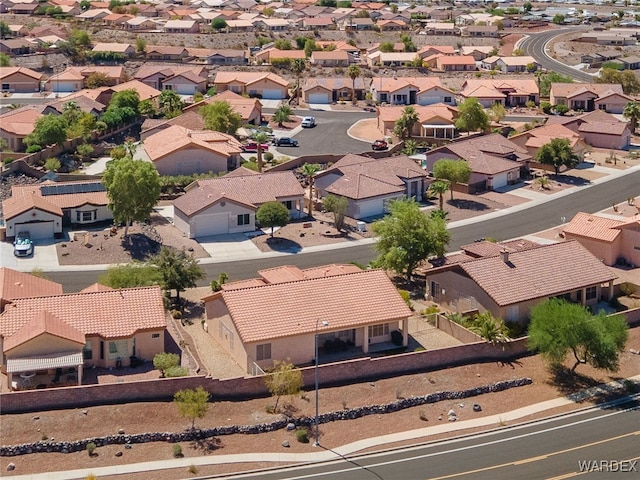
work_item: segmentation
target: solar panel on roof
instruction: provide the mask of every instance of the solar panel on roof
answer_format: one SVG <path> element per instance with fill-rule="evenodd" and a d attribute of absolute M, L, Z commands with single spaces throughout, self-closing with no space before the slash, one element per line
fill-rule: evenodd
<path fill-rule="evenodd" d="M 60 195 L 78 193 L 88 193 L 106 191 L 106 189 L 102 183 L 87 183 L 85 184 L 59 184 L 42 186 L 40 191 L 42 196 Z"/>

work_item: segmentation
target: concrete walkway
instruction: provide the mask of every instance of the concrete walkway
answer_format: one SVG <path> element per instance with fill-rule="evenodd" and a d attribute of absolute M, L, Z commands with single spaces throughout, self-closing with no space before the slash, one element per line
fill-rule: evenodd
<path fill-rule="evenodd" d="M 430 436 L 481 427 L 497 427 L 506 423 L 510 423 L 533 414 L 541 413 L 552 409 L 576 403 L 600 394 L 623 388 L 623 379 L 587 389 L 572 395 L 534 404 L 511 411 L 470 420 L 453 422 L 445 422 L 438 425 L 361 440 L 329 450 L 321 447 L 317 451 L 297 454 L 284 452 L 270 453 L 253 453 L 226 455 L 212 455 L 175 459 L 170 459 L 132 464 L 36 474 L 14 476 L 10 478 L 21 480 L 64 480 L 85 479 L 91 473 L 97 477 L 155 471 L 176 468 L 187 468 L 192 465 L 197 466 L 237 463 L 272 462 L 276 463 L 305 464 L 338 460 L 366 449 L 380 447 L 402 441 L 422 439 Z M 635 382 L 640 382 L 640 375 L 629 378 Z"/>

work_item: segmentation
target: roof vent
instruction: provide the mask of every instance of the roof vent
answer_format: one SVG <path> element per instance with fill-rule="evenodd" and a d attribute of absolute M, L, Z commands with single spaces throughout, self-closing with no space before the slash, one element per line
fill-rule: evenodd
<path fill-rule="evenodd" d="M 509 251 L 505 249 L 503 249 L 500 251 L 500 255 L 503 262 L 507 264 L 509 263 Z"/>

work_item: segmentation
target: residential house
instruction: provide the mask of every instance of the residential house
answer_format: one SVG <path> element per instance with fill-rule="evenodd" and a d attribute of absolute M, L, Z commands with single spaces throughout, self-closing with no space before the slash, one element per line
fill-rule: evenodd
<path fill-rule="evenodd" d="M 275 60 L 286 60 L 284 59 L 292 60 L 297 59 L 306 60 L 306 55 L 304 50 L 283 50 L 272 47 L 273 48 L 268 48 L 254 54 L 254 59 L 257 64 L 266 63 L 271 63 Z"/>
<path fill-rule="evenodd" d="M 388 205 L 390 201 L 407 197 L 421 201 L 427 188 L 427 174 L 415 161 L 405 156 L 400 156 L 375 159 L 358 155 L 348 154 L 336 162 L 329 168 L 315 175 L 315 191 L 319 198 L 334 195 L 348 199 L 347 216 L 357 219 L 383 216 L 388 211 Z"/>
<path fill-rule="evenodd" d="M 27 298 L 41 296 L 48 296 L 61 295 L 63 291 L 62 285 L 47 279 L 27 273 L 18 271 L 5 267 L 0 267 L 0 314 L 4 311 L 6 305 L 17 299 Z"/>
<path fill-rule="evenodd" d="M 257 373 L 273 367 L 275 361 L 289 361 L 296 365 L 310 364 L 316 355 L 316 344 L 321 351 L 332 341 L 361 348 L 364 355 L 380 344 L 391 342 L 391 332 L 400 331 L 403 345 L 408 345 L 408 322 L 411 312 L 383 270 L 361 270 L 349 265 L 332 265 L 303 270 L 293 266 L 285 266 L 258 272 L 262 278 L 226 284 L 222 290 L 204 298 L 208 331 L 247 373 Z"/>
<path fill-rule="evenodd" d="M 24 55 L 32 53 L 36 49 L 36 44 L 29 39 L 25 38 L 16 38 L 14 39 L 8 39 L 0 40 L 0 53 L 6 54 L 10 56 L 15 56 Z"/>
<path fill-rule="evenodd" d="M 236 33 L 239 32 L 246 32 L 256 30 L 252 22 L 253 21 L 245 20 L 227 20 L 227 31 Z"/>
<path fill-rule="evenodd" d="M 617 58 L 619 59 L 615 60 L 619 62 L 623 65 L 624 69 L 633 70 L 640 69 L 640 57 L 632 55 L 630 56 Z"/>
<path fill-rule="evenodd" d="M 153 30 L 159 28 L 158 24 L 140 12 L 138 12 L 139 16 L 130 19 L 125 22 L 124 27 L 125 29 L 133 31 L 146 31 Z M 142 4 L 137 5 L 142 7 Z"/>
<path fill-rule="evenodd" d="M 457 137 L 457 131 L 455 125 L 455 120 L 458 114 L 458 110 L 454 107 L 442 103 L 430 105 L 413 107 L 418 115 L 418 121 L 413 127 L 411 134 L 416 137 L 434 139 L 453 139 Z M 404 107 L 396 106 L 385 106 L 377 109 L 377 127 L 383 136 L 392 136 L 394 133 L 395 122 L 403 115 Z"/>
<path fill-rule="evenodd" d="M 313 18 L 306 17 L 302 19 L 302 30 L 335 30 L 337 27 L 333 20 L 329 17 L 325 17 Z"/>
<path fill-rule="evenodd" d="M 28 231 L 33 239 L 51 239 L 63 232 L 63 226 L 84 226 L 112 220 L 113 216 L 111 211 L 108 207 L 108 200 L 106 190 L 100 180 L 82 180 L 70 182 L 55 182 L 47 181 L 42 183 L 26 185 L 13 185 L 11 197 L 2 203 L 5 221 L 7 238 L 13 237 L 22 231 Z"/>
<path fill-rule="evenodd" d="M 425 24 L 423 30 L 421 31 L 428 35 L 460 35 L 460 28 L 453 23 L 441 22 L 432 22 Z"/>
<path fill-rule="evenodd" d="M 104 75 L 107 86 L 114 86 L 123 82 L 126 76 L 124 67 L 120 66 L 104 66 L 97 65 L 93 66 L 79 66 L 69 67 L 65 70 L 59 73 L 52 75 L 45 83 L 45 90 L 56 92 L 75 92 L 84 88 L 85 79 L 90 76 L 96 74 Z"/>
<path fill-rule="evenodd" d="M 442 86 L 439 77 L 374 77 L 372 80 L 370 90 L 375 101 L 395 105 L 428 105 L 442 103 L 450 105 L 455 105 L 455 94 L 450 90 Z"/>
<path fill-rule="evenodd" d="M 31 93 L 40 91 L 40 82 L 43 75 L 25 67 L 10 67 L 0 67 L 0 80 L 2 92 L 17 93 Z"/>
<path fill-rule="evenodd" d="M 227 90 L 218 94 L 208 98 L 200 102 L 190 105 L 183 109 L 185 113 L 190 111 L 197 112 L 202 105 L 214 103 L 220 101 L 224 101 L 228 103 L 233 111 L 237 113 L 241 116 L 243 124 L 247 124 L 260 125 L 262 118 L 262 105 L 257 98 L 247 98 L 237 94 L 229 90 Z"/>
<path fill-rule="evenodd" d="M 329 67 L 348 67 L 350 62 L 349 55 L 346 51 L 340 50 L 334 50 L 332 51 L 313 51 L 310 58 L 310 64 L 314 66 Z"/>
<path fill-rule="evenodd" d="M 539 89 L 535 79 L 468 79 L 463 84 L 459 95 L 461 99 L 476 98 L 483 107 L 489 108 L 496 103 L 500 103 L 507 107 L 523 106 L 528 102 L 539 103 Z"/>
<path fill-rule="evenodd" d="M 460 50 L 460 55 L 465 55 L 472 56 L 476 62 L 480 62 L 490 56 L 491 56 L 494 51 L 496 51 L 496 48 L 492 46 L 462 46 Z"/>
<path fill-rule="evenodd" d="M 217 49 L 209 52 L 206 57 L 206 63 L 209 65 L 232 65 L 236 66 L 240 65 L 244 65 L 248 63 L 247 55 L 245 50 L 233 49 Z"/>
<path fill-rule="evenodd" d="M 568 83 L 552 83 L 550 89 L 550 103 L 553 105 L 565 105 L 572 110 L 589 112 L 594 110 L 596 100 L 600 98 L 614 93 L 624 95 L 621 84 L 596 84 Z"/>
<path fill-rule="evenodd" d="M 125 28 L 126 22 L 135 17 L 132 15 L 126 14 L 112 13 L 102 19 L 103 24 L 111 28 L 117 29 L 118 28 Z"/>
<path fill-rule="evenodd" d="M 153 100 L 159 97 L 162 92 L 138 80 L 132 80 L 110 87 L 101 87 L 104 89 L 110 89 L 113 93 L 120 92 L 124 90 L 135 90 L 138 94 L 140 101 L 149 100 Z"/>
<path fill-rule="evenodd" d="M 184 47 L 163 46 L 147 45 L 145 48 L 144 55 L 147 60 L 160 60 L 181 61 L 188 56 L 188 50 Z"/>
<path fill-rule="evenodd" d="M 277 201 L 281 202 L 288 208 L 291 218 L 301 218 L 304 214 L 304 191 L 293 171 L 266 173 L 259 173 L 243 168 L 222 177 L 198 180 L 187 187 L 185 194 L 174 201 L 174 225 L 189 238 L 199 238 L 232 233 L 254 232 L 257 228 L 256 213 L 261 204 Z"/>
<path fill-rule="evenodd" d="M 107 8 L 91 8 L 77 15 L 76 14 L 76 18 L 82 21 L 100 21 L 113 13 Z"/>
<path fill-rule="evenodd" d="M 25 36 L 29 34 L 29 30 L 27 26 L 26 25 L 18 24 L 20 25 L 13 24 L 9 24 L 8 26 L 12 36 Z"/>
<path fill-rule="evenodd" d="M 366 60 L 367 64 L 371 67 L 401 67 L 407 65 L 412 65 L 414 61 L 418 58 L 416 52 L 385 52 L 377 51 L 367 55 Z"/>
<path fill-rule="evenodd" d="M 117 289 L 103 288 L 97 291 L 93 291 L 15 299 L 0 316 L 0 338 L 3 355 L 2 370 L 6 372 L 9 389 L 13 387 L 13 376 L 25 372 L 30 372 L 49 377 L 65 368 L 75 368 L 75 379 L 81 386 L 83 368 L 98 367 L 110 368 L 128 366 L 140 359 L 151 361 L 156 354 L 164 352 L 164 337 L 167 323 L 160 286 Z M 127 311 L 127 322 L 122 322 L 122 314 Z"/>
<path fill-rule="evenodd" d="M 639 235 L 640 227 L 638 214 L 630 218 L 616 219 L 608 217 L 578 212 L 569 223 L 563 225 L 563 237 L 568 241 L 574 240 L 578 242 L 593 255 L 606 265 L 610 266 L 619 265 L 629 265 L 633 267 L 640 265 L 640 254 L 636 248 L 640 239 Z"/>
<path fill-rule="evenodd" d="M 241 151 L 240 144 L 233 136 L 219 132 L 208 130 L 193 131 L 178 125 L 173 125 L 168 128 L 159 131 L 146 137 L 143 144 L 143 152 L 140 152 L 141 158 L 152 162 L 160 175 L 191 175 L 212 172 L 219 173 L 235 167 L 238 162 Z"/>
<path fill-rule="evenodd" d="M 454 47 L 449 45 L 429 45 L 421 47 L 417 52 L 417 55 L 424 59 L 435 55 L 445 55 L 452 56 L 456 54 Z M 404 48 L 404 43 L 399 44 Z"/>
<path fill-rule="evenodd" d="M 566 139 L 571 147 L 573 152 L 581 158 L 582 158 L 588 147 L 581 137 L 578 133 L 560 124 L 549 124 L 528 130 L 520 134 L 511 136 L 508 139 L 522 148 L 526 149 L 533 159 L 538 151 L 543 145 L 551 142 L 555 138 Z"/>
<path fill-rule="evenodd" d="M 344 100 L 352 100 L 354 83 L 350 77 L 332 77 L 324 78 L 316 77 L 306 78 L 302 91 L 302 100 L 309 104 L 327 104 Z M 355 80 L 355 91 L 356 99 L 361 100 L 365 98 L 367 87 L 364 78 L 358 76 Z"/>
<path fill-rule="evenodd" d="M 91 52 L 98 53 L 96 52 L 105 53 L 115 53 L 123 55 L 126 57 L 132 57 L 135 53 L 135 48 L 132 44 L 109 43 L 96 43 Z"/>
<path fill-rule="evenodd" d="M 3 113 L 0 117 L 0 138 L 6 141 L 8 148 L 15 152 L 19 152 L 25 149 L 23 142 L 26 136 L 33 132 L 35 127 L 35 123 L 42 115 L 37 109 L 30 107 L 23 107 Z"/>
<path fill-rule="evenodd" d="M 461 55 L 453 56 L 439 55 L 436 60 L 436 69 L 446 72 L 457 71 L 474 71 L 477 69 L 475 59 L 471 56 L 467 56 Z"/>
<path fill-rule="evenodd" d="M 499 38 L 499 31 L 497 25 L 468 25 L 470 26 L 461 27 L 460 30 L 461 36 L 465 37 L 486 38 Z"/>
<path fill-rule="evenodd" d="M 187 66 L 165 65 L 142 65 L 134 75 L 134 78 L 158 90 L 173 90 L 180 94 L 181 91 L 190 92 L 184 95 L 191 95 L 196 91 L 204 91 L 206 86 L 207 78 L 207 72 L 205 66 Z"/>
<path fill-rule="evenodd" d="M 29 2 L 19 3 L 15 2 L 9 9 L 10 13 L 14 15 L 33 15 L 40 6 L 38 2 Z"/>
<path fill-rule="evenodd" d="M 425 163 L 427 170 L 431 172 L 436 161 L 443 159 L 465 160 L 468 164 L 472 171 L 467 190 L 473 192 L 496 189 L 519 182 L 521 168 L 527 169 L 531 158 L 527 150 L 517 145 L 498 133 L 476 137 L 448 144 L 425 153 Z"/>
<path fill-rule="evenodd" d="M 527 56 L 501 56 L 493 55 L 482 60 L 481 65 L 484 69 L 499 71 L 503 73 L 521 73 L 536 70 L 539 66 L 533 57 Z"/>
<path fill-rule="evenodd" d="M 381 19 L 377 21 L 376 25 L 380 31 L 397 31 L 408 30 L 409 26 L 408 22 L 403 19 L 389 19 L 387 20 Z"/>
<path fill-rule="evenodd" d="M 625 149 L 630 145 L 631 137 L 631 132 L 628 122 L 619 120 L 613 115 L 607 113 L 602 110 L 595 110 L 595 111 L 576 117 L 568 117 L 556 116 L 550 117 L 547 121 L 547 125 L 554 125 L 561 124 L 579 134 L 584 142 L 593 147 L 611 149 Z"/>
<path fill-rule="evenodd" d="M 370 18 L 363 18 L 347 16 L 341 21 L 337 22 L 338 28 L 341 30 L 353 30 L 358 31 L 373 30 L 375 26 L 374 21 Z"/>
<path fill-rule="evenodd" d="M 168 20 L 164 25 L 163 30 L 167 33 L 183 33 L 192 34 L 200 32 L 200 26 L 196 21 L 192 20 Z"/>
<path fill-rule="evenodd" d="M 204 93 L 207 89 L 207 78 L 204 78 L 189 70 L 190 71 L 183 71 L 165 79 L 162 82 L 162 86 L 164 90 L 171 90 L 180 95 L 193 95 L 197 92 Z"/>
<path fill-rule="evenodd" d="M 426 271 L 426 284 L 427 298 L 454 311 L 463 313 L 471 311 L 490 312 L 496 318 L 511 322 L 527 323 L 531 308 L 537 304 L 551 298 L 561 297 L 583 305 L 593 306 L 600 301 L 609 301 L 613 296 L 613 281 L 617 276 L 598 259 L 576 241 L 570 241 L 517 251 L 504 248 L 497 254 L 443 265 Z"/>
<path fill-rule="evenodd" d="M 611 91 L 609 92 L 605 92 L 598 98 L 594 100 L 594 105 L 595 109 L 611 114 L 622 114 L 626 105 L 630 102 L 635 100 L 632 97 L 618 92 Z"/>
<path fill-rule="evenodd" d="M 283 99 L 288 98 L 288 90 L 289 82 L 276 74 L 265 72 L 246 72 L 218 71 L 213 82 L 217 92 L 221 93 L 226 90 L 230 90 L 241 95 L 245 94 L 251 97 L 257 97 L 267 99 Z"/>

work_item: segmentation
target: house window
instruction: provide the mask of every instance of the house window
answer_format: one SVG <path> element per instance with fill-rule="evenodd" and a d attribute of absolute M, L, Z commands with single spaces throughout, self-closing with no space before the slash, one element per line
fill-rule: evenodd
<path fill-rule="evenodd" d="M 386 93 L 381 93 L 380 96 L 380 101 L 383 102 L 388 102 L 388 97 Z"/>
<path fill-rule="evenodd" d="M 597 296 L 597 289 L 596 285 L 591 287 L 587 287 L 585 290 L 585 300 L 587 301 L 595 299 Z"/>
<path fill-rule="evenodd" d="M 122 340 L 120 341 L 110 341 L 108 345 L 108 359 L 111 360 L 127 357 L 128 355 L 128 340 Z"/>
<path fill-rule="evenodd" d="M 440 298 L 440 293 L 441 291 L 440 284 L 434 281 L 431 281 L 430 286 L 430 295 L 433 300 L 439 300 Z"/>
<path fill-rule="evenodd" d="M 289 201 L 286 201 L 282 202 L 283 204 L 287 209 L 288 210 L 292 210 L 293 203 L 290 199 Z"/>
<path fill-rule="evenodd" d="M 96 212 L 97 211 L 94 210 L 90 211 L 76 211 L 76 222 L 79 223 L 86 223 L 95 221 L 96 217 Z"/>
<path fill-rule="evenodd" d="M 172 85 L 168 84 L 165 84 L 164 86 L 164 90 L 172 90 Z"/>
<path fill-rule="evenodd" d="M 2 89 L 3 91 L 8 90 L 10 90 L 10 84 L 8 83 L 3 83 L 2 85 Z"/>
<path fill-rule="evenodd" d="M 269 343 L 265 344 L 261 344 L 256 346 L 256 360 L 258 361 L 267 360 L 271 359 L 271 345 L 272 344 Z"/>
<path fill-rule="evenodd" d="M 445 96 L 444 99 L 444 103 L 451 103 L 452 101 L 452 97 L 448 96 Z"/>
<path fill-rule="evenodd" d="M 250 221 L 250 215 L 248 214 L 240 214 L 238 215 L 237 216 L 237 223 L 239 226 L 244 225 L 249 225 Z"/>
<path fill-rule="evenodd" d="M 84 345 L 83 350 L 83 359 L 86 360 L 92 360 L 92 342 L 88 342 Z"/>
<path fill-rule="evenodd" d="M 607 107 L 607 105 L 605 104 L 599 104 L 598 106 L 599 110 L 601 110 L 606 111 Z"/>
<path fill-rule="evenodd" d="M 386 324 L 370 325 L 368 328 L 368 334 L 369 338 L 378 337 L 389 334 L 389 324 L 385 323 Z"/>
<path fill-rule="evenodd" d="M 151 336 L 151 338 L 159 338 L 160 336 L 160 334 L 158 333 L 153 333 Z"/>

